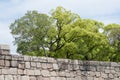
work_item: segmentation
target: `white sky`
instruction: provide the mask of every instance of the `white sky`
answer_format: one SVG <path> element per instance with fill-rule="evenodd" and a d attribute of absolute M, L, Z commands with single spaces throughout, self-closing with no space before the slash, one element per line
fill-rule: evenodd
<path fill-rule="evenodd" d="M 105 24 L 112 23 L 119 23 L 120 25 L 120 0 L 0 0 L 0 39 L 0 44 L 6 44 L 10 45 L 11 49 L 11 53 L 14 54 L 16 53 L 16 47 L 12 45 L 14 40 L 11 34 L 10 33 L 9 27 L 12 22 L 14 22 L 14 20 L 19 18 L 23 16 L 28 10 L 36 10 L 43 13 L 47 13 L 48 14 L 51 9 L 55 9 L 57 6 L 61 6 L 67 9 L 67 10 L 71 10 L 73 12 L 78 14 L 83 18 L 87 18 L 94 19 L 98 21 L 104 22 Z"/>

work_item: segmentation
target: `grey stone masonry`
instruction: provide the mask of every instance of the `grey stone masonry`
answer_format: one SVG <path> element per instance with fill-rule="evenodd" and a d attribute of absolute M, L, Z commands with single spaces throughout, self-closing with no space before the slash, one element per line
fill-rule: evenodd
<path fill-rule="evenodd" d="M 120 62 L 110 62 L 92 61 L 83 61 L 79 60 L 61 59 L 57 59 L 45 57 L 40 57 L 24 56 L 12 55 L 0 54 L 0 80 L 120 80 Z M 2 46 L 1 49 L 6 48 Z"/>
<path fill-rule="evenodd" d="M 6 45 L 0 44 L 0 54 L 9 54 L 10 53 L 10 49 L 9 45 Z"/>

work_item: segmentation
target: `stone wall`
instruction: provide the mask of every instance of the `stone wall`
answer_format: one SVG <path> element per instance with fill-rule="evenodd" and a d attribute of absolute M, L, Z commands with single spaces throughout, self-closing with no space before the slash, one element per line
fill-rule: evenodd
<path fill-rule="evenodd" d="M 0 80 L 120 80 L 120 63 L 112 62 L 108 62 L 90 61 L 84 61 L 76 60 L 62 59 L 58 59 L 42 57 L 34 57 L 26 56 L 10 55 L 0 54 Z"/>

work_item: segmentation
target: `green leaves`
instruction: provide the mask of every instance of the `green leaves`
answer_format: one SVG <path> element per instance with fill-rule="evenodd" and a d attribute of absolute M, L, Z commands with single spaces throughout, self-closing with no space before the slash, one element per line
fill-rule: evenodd
<path fill-rule="evenodd" d="M 104 27 L 104 24 L 100 22 L 94 21 L 96 20 L 85 19 L 81 19 L 80 16 L 65 9 L 61 7 L 57 7 L 56 9 L 51 12 L 50 16 L 49 16 L 46 14 L 39 13 L 36 11 L 28 11 L 24 16 L 19 19 L 15 20 L 15 22 L 11 24 L 10 28 L 11 30 L 11 32 L 15 39 L 15 45 L 16 43 L 18 47 L 17 50 L 20 54 L 26 55 L 39 56 L 44 56 L 58 58 L 80 59 L 83 60 L 93 60 L 112 61 L 120 61 L 119 55 L 120 49 L 120 26 L 116 24 L 106 25 L 108 26 Z M 100 30 L 101 29 L 105 32 L 100 32 Z"/>

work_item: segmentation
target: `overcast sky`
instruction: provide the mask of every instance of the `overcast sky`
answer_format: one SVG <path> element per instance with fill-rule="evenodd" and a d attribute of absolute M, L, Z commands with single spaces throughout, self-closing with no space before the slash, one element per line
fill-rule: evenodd
<path fill-rule="evenodd" d="M 6 44 L 10 45 L 11 49 L 11 53 L 14 54 L 16 53 L 16 48 L 13 44 L 14 39 L 10 33 L 9 27 L 12 22 L 14 22 L 14 20 L 19 18 L 23 16 L 28 10 L 36 10 L 43 13 L 47 13 L 48 14 L 51 9 L 55 9 L 57 6 L 61 6 L 67 9 L 67 10 L 71 10 L 71 11 L 80 15 L 82 19 L 83 18 L 87 18 L 92 19 L 103 22 L 103 23 L 108 24 L 112 23 L 116 23 L 120 24 L 120 0 L 0 0 L 0 44 Z"/>

